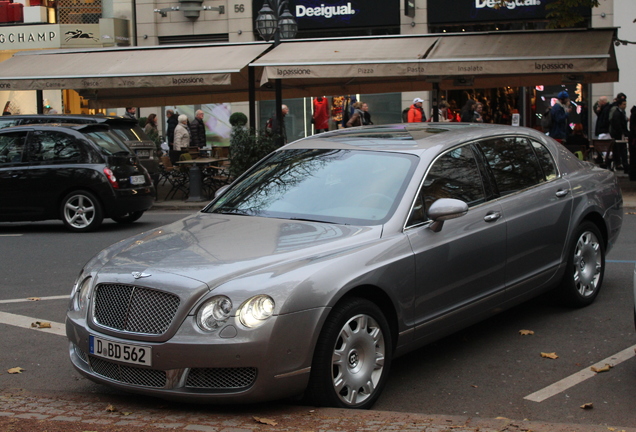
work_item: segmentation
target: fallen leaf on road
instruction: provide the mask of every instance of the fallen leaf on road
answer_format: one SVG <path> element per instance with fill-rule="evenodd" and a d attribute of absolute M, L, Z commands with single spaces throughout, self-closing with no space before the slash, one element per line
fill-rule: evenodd
<path fill-rule="evenodd" d="M 508 418 L 504 417 L 499 416 L 501 417 L 496 417 L 496 419 L 509 420 Z"/>
<path fill-rule="evenodd" d="M 582 405 L 581 404 L 580 408 L 585 409 L 592 409 L 593 407 L 593 403 L 586 403 Z"/>
<path fill-rule="evenodd" d="M 26 370 L 20 367 L 16 367 L 14 368 L 9 369 L 6 371 L 10 374 L 18 374 L 23 373 L 21 372 Z"/>
<path fill-rule="evenodd" d="M 557 356 L 556 353 L 543 353 L 542 351 L 541 356 L 541 357 L 545 358 L 556 359 L 558 358 L 558 354 Z"/>
<path fill-rule="evenodd" d="M 44 322 L 36 321 L 36 322 L 31 324 L 31 327 L 38 328 L 51 328 L 51 323 L 49 322 Z"/>
<path fill-rule="evenodd" d="M 39 297 L 30 297 L 28 298 L 27 299 L 27 300 L 32 301 L 38 301 L 42 299 Z"/>
<path fill-rule="evenodd" d="M 111 404 L 110 404 L 106 407 L 106 411 L 109 412 L 115 412 L 118 410 Z"/>
<path fill-rule="evenodd" d="M 626 212 L 626 214 L 631 215 L 632 215 L 636 214 L 636 212 Z"/>
<path fill-rule="evenodd" d="M 475 388 L 479 388 L 478 387 L 477 385 L 471 385 L 471 387 Z"/>
<path fill-rule="evenodd" d="M 519 334 L 523 336 L 528 335 L 533 335 L 534 333 L 534 331 L 530 330 L 519 330 Z"/>
<path fill-rule="evenodd" d="M 600 368 L 593 367 L 589 368 L 596 373 L 606 372 L 610 370 L 613 366 L 609 364 L 606 364 L 606 365 Z"/>
<path fill-rule="evenodd" d="M 271 419 L 266 418 L 254 417 L 253 418 L 254 420 L 259 423 L 274 426 L 278 425 L 277 424 L 277 422 Z"/>

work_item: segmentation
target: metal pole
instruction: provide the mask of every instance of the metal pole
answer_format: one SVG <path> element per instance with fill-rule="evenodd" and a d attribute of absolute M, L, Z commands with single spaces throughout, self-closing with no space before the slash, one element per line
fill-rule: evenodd
<path fill-rule="evenodd" d="M 438 96 L 439 94 L 439 83 L 434 81 L 433 85 L 433 89 L 432 94 L 433 98 L 432 100 L 433 118 L 432 122 L 439 122 Z"/>
<path fill-rule="evenodd" d="M 36 90 L 36 98 L 37 110 L 37 114 L 44 114 L 44 104 L 43 91 L 41 90 Z"/>
<path fill-rule="evenodd" d="M 256 130 L 256 116 L 255 85 L 255 72 L 253 67 L 248 66 L 248 81 L 249 115 L 249 126 L 251 130 Z"/>
<path fill-rule="evenodd" d="M 280 146 L 284 145 L 283 135 L 283 131 L 284 125 L 283 126 L 282 103 L 282 83 L 280 79 L 276 79 L 275 82 L 275 116 L 277 124 L 279 129 L 278 132 L 279 136 L 277 139 L 279 147 Z M 280 44 L 280 30 L 281 29 L 277 28 L 275 33 L 274 48 Z M 279 15 L 278 8 L 276 8 L 277 20 L 279 19 Z"/>

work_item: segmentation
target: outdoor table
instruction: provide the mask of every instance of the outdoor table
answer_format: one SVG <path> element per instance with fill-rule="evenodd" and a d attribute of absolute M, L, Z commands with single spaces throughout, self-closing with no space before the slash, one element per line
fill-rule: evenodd
<path fill-rule="evenodd" d="M 210 164 L 226 160 L 228 158 L 197 158 L 197 159 L 178 161 L 175 164 L 184 165 L 192 165 L 189 171 L 189 194 L 187 202 L 198 202 L 207 200 L 207 198 L 203 196 L 203 185 L 202 172 L 199 166 L 206 166 Z"/>

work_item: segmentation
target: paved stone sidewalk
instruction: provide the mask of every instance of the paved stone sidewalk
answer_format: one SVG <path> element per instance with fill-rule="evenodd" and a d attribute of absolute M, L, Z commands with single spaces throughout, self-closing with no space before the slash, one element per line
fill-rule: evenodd
<path fill-rule="evenodd" d="M 50 395 L 45 396 L 27 395 L 20 392 L 4 391 L 0 396 L 0 431 L 25 432 L 132 432 L 187 431 L 220 432 L 288 431 L 309 432 L 397 431 L 420 432 L 570 432 L 636 432 L 636 428 L 626 428 L 603 425 L 581 425 L 545 423 L 504 419 L 483 419 L 466 417 L 373 411 L 364 411 L 272 404 L 248 406 L 212 407 L 204 405 L 183 405 L 144 397 L 137 403 L 117 396 L 101 395 L 90 396 L 82 395 L 81 400 L 60 399 Z"/>

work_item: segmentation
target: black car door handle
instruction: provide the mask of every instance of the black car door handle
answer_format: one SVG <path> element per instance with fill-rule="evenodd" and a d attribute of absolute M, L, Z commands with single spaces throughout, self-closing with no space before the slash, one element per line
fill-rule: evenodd
<path fill-rule="evenodd" d="M 561 189 L 557 191 L 555 195 L 558 197 L 564 197 L 569 194 L 569 189 Z"/>
<path fill-rule="evenodd" d="M 493 222 L 497 220 L 501 217 L 501 213 L 499 212 L 490 212 L 485 216 L 484 217 L 484 221 L 489 222 Z"/>

